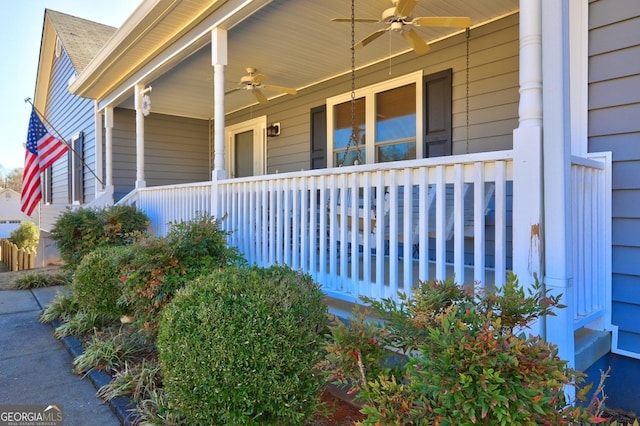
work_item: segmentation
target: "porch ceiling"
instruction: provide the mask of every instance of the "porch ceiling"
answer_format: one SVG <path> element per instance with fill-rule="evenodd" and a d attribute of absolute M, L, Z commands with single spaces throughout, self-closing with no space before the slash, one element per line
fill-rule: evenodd
<path fill-rule="evenodd" d="M 225 70 L 225 91 L 236 88 L 247 67 L 253 67 L 268 77 L 268 84 L 295 88 L 299 90 L 348 72 L 350 68 L 350 24 L 330 22 L 332 17 L 350 18 L 350 2 L 345 0 L 273 0 L 228 30 L 228 65 Z M 185 49 L 178 61 L 173 60 L 173 65 L 166 65 L 141 81 L 152 86 L 152 112 L 206 119 L 213 117 L 213 69 L 211 63 L 211 48 L 208 33 L 197 42 L 198 49 Z M 412 16 L 471 16 L 473 27 L 518 9 L 519 0 L 419 0 Z M 401 35 L 389 32 L 365 47 L 356 51 L 356 67 L 362 67 L 404 53 L 413 55 Z M 356 17 L 379 19 L 382 11 L 392 6 L 391 0 L 356 0 Z M 238 110 L 255 103 L 255 98 L 243 89 L 226 96 L 225 107 L 227 112 Z M 459 32 L 459 28 L 416 28 L 417 33 L 428 42 Z M 383 27 L 381 23 L 357 23 L 355 30 L 356 41 Z M 133 109 L 132 96 L 120 104 Z M 264 90 L 264 94 L 271 98 L 282 95 Z M 423 56 L 428 61 L 429 53 Z"/>

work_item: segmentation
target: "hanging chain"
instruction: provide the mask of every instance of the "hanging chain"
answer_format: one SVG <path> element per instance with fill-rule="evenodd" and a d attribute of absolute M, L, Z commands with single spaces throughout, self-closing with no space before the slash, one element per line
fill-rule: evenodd
<path fill-rule="evenodd" d="M 339 166 L 342 166 L 346 160 L 351 146 L 355 148 L 357 157 L 354 164 L 362 164 L 363 162 L 358 139 L 359 129 L 356 125 L 356 114 L 355 83 L 355 0 L 351 0 L 351 5 L 351 98 L 350 102 L 351 124 L 351 134 L 347 144 L 343 159 L 339 162 Z"/>
<path fill-rule="evenodd" d="M 466 153 L 469 153 L 469 72 L 470 66 L 469 68 L 470 46 L 470 28 L 467 28 L 466 31 L 466 99 L 466 145 Z"/>

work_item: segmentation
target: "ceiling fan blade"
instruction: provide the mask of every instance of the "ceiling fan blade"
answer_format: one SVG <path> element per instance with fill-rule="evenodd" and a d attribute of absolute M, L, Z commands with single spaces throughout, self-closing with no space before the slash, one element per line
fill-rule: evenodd
<path fill-rule="evenodd" d="M 280 92 L 285 93 L 292 95 L 296 95 L 297 94 L 297 90 L 292 88 L 285 87 L 272 85 L 262 85 L 261 87 L 268 90 Z"/>
<path fill-rule="evenodd" d="M 354 48 L 361 48 L 372 42 L 383 34 L 389 29 L 387 28 L 383 29 L 381 29 L 376 31 L 355 44 Z"/>
<path fill-rule="evenodd" d="M 395 16 L 401 17 L 405 17 L 410 15 L 417 3 L 417 0 L 400 0 L 396 6 L 395 11 Z"/>
<path fill-rule="evenodd" d="M 427 44 L 413 29 L 408 29 L 410 30 L 403 31 L 402 34 L 405 39 L 412 47 L 416 54 L 421 54 L 425 53 L 429 50 L 429 46 Z"/>
<path fill-rule="evenodd" d="M 234 92 L 241 90 L 240 88 L 234 88 L 236 89 L 232 89 L 225 92 L 224 94 L 227 95 Z"/>
<path fill-rule="evenodd" d="M 471 25 L 471 18 L 467 17 L 417 17 L 411 21 L 418 26 L 423 27 L 455 27 L 466 28 Z"/>
<path fill-rule="evenodd" d="M 252 91 L 259 103 L 267 103 L 268 101 L 268 100 L 261 90 L 253 88 Z"/>
<path fill-rule="evenodd" d="M 262 74 L 256 74 L 252 76 L 253 78 L 253 83 L 256 84 L 260 84 L 268 79 L 268 77 Z"/>
<path fill-rule="evenodd" d="M 355 22 L 374 23 L 381 22 L 377 19 L 369 18 L 357 18 L 356 17 Z M 331 21 L 334 22 L 344 22 L 348 23 L 352 22 L 350 18 L 332 18 Z"/>

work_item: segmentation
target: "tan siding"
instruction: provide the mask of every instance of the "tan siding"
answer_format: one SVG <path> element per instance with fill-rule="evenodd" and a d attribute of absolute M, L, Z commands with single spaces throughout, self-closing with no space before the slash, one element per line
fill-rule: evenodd
<path fill-rule="evenodd" d="M 518 15 L 514 15 L 473 30 L 470 40 L 469 105 L 469 152 L 510 149 L 512 145 L 512 133 L 518 124 Z M 351 79 L 346 75 L 301 91 L 295 96 L 285 96 L 271 101 L 266 105 L 254 105 L 250 112 L 243 110 L 230 115 L 227 119 L 227 125 L 234 124 L 265 114 L 269 123 L 280 122 L 282 127 L 282 135 L 267 142 L 267 173 L 294 171 L 310 168 L 310 109 L 325 103 L 327 98 L 349 92 Z M 417 56 L 411 52 L 383 63 L 356 71 L 356 87 L 363 87 L 422 69 L 425 75 L 453 67 L 453 153 L 467 153 L 466 128 L 466 52 L 465 35 L 461 34 L 431 46 L 431 51 L 425 55 Z"/>
<path fill-rule="evenodd" d="M 154 186 L 205 181 L 210 180 L 209 159 L 209 125 L 207 121 L 156 114 L 152 114 L 145 118 L 145 178 L 147 186 Z M 113 173 L 116 200 L 122 197 L 135 188 L 136 170 L 135 123 L 135 111 L 116 108 L 114 116 L 113 146 L 114 150 L 114 168 Z"/>

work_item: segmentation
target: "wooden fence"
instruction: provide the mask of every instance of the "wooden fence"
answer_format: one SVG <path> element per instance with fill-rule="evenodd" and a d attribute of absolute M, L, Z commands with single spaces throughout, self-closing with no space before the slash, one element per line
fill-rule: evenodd
<path fill-rule="evenodd" d="M 36 268 L 36 256 L 37 254 L 35 250 L 21 249 L 7 239 L 2 239 L 0 242 L 0 261 L 3 262 L 10 271 L 19 271 Z"/>

